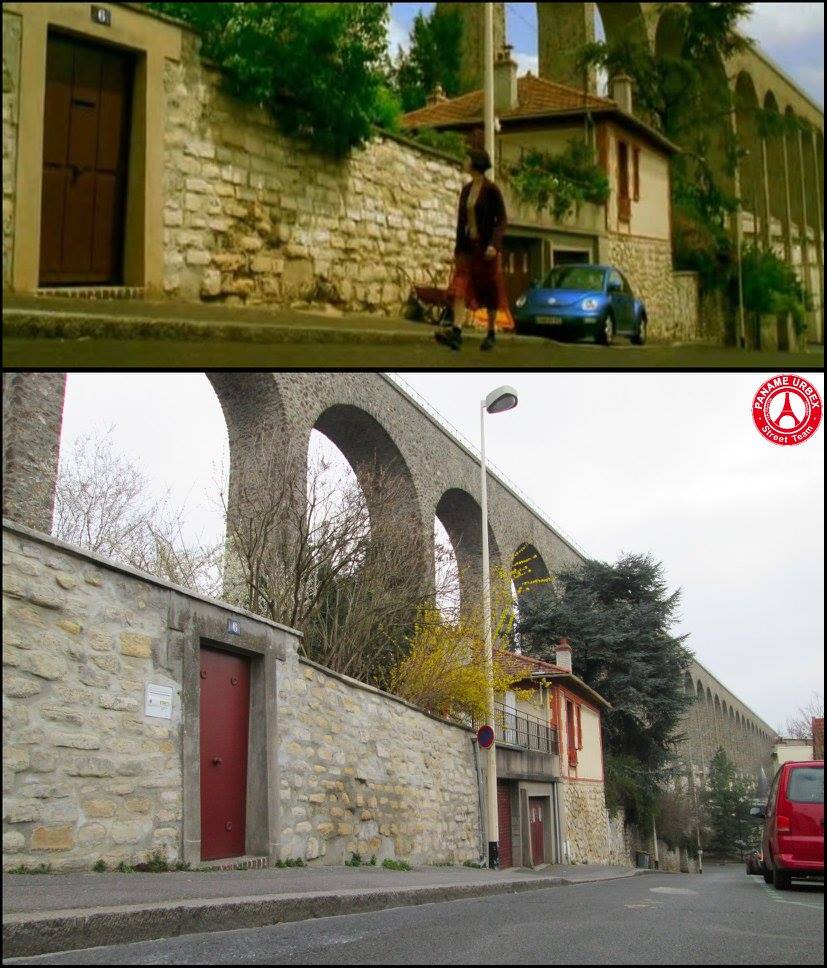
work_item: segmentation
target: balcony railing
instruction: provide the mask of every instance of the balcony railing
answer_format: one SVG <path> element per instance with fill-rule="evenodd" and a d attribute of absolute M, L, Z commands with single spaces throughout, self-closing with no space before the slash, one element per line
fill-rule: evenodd
<path fill-rule="evenodd" d="M 496 742 L 554 755 L 559 752 L 556 730 L 539 719 L 506 707 L 500 703 L 495 703 L 495 724 Z"/>

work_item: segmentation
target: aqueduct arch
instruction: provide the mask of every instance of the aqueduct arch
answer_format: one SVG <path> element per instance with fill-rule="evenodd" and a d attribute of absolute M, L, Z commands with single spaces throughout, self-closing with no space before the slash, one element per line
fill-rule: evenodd
<path fill-rule="evenodd" d="M 376 462 L 397 470 L 404 480 L 407 501 L 414 502 L 419 525 L 431 548 L 435 515 L 443 522 L 457 554 L 468 566 L 469 574 L 480 573 L 479 461 L 471 447 L 455 437 L 440 419 L 393 379 L 376 373 L 210 373 L 208 378 L 224 412 L 230 445 L 232 483 L 242 481 L 248 462 L 265 458 L 277 462 L 292 451 L 306 457 L 310 435 L 314 427 L 329 435 L 356 469 Z M 50 531 L 65 386 L 65 373 L 4 373 L 4 515 L 17 523 L 43 531 Z M 735 720 L 722 714 L 721 700 L 748 720 L 754 739 L 740 768 L 751 774 L 761 764 L 769 765 L 771 729 L 695 659 L 683 684 L 698 697 L 687 712 L 684 748 L 686 759 L 705 769 L 719 744 L 736 760 L 744 744 Z M 530 553 L 533 574 L 540 577 L 580 564 L 585 556 L 540 513 L 523 499 L 507 482 L 489 473 L 489 514 L 492 569 Z M 481 586 L 475 581 L 466 591 L 466 601 L 477 601 Z"/>

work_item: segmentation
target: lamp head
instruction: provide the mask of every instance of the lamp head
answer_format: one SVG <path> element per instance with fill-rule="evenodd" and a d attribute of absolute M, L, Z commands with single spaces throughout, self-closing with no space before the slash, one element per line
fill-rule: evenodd
<path fill-rule="evenodd" d="M 516 407 L 518 403 L 518 396 L 516 390 L 509 386 L 501 386 L 489 394 L 486 398 L 483 404 L 486 410 L 490 414 L 495 414 L 505 412 Z"/>

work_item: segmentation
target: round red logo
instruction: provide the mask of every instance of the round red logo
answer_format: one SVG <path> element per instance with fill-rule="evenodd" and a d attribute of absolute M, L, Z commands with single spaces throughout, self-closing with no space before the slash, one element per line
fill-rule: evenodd
<path fill-rule="evenodd" d="M 760 387 L 753 401 L 753 417 L 758 431 L 770 442 L 783 446 L 801 444 L 814 435 L 820 424 L 822 412 L 822 402 L 818 391 L 808 380 L 796 375 L 785 374 L 773 377 Z"/>

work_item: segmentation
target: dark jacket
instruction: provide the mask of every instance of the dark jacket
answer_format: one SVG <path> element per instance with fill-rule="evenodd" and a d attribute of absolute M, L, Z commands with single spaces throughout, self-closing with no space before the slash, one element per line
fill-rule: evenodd
<path fill-rule="evenodd" d="M 502 252 L 507 216 L 502 194 L 498 186 L 492 181 L 485 179 L 475 207 L 480 246 L 484 249 L 493 245 L 498 252 Z M 473 182 L 468 182 L 463 188 L 460 196 L 455 255 L 472 253 L 474 246 L 468 234 L 468 220 L 467 205 Z"/>

